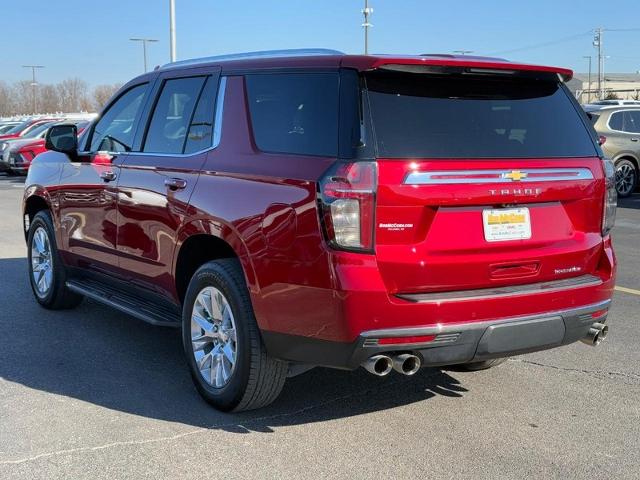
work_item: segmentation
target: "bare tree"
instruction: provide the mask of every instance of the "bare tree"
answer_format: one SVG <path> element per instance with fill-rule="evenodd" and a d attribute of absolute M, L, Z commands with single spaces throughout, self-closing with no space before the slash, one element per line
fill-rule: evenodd
<path fill-rule="evenodd" d="M 83 105 L 87 105 L 87 94 L 88 88 L 86 82 L 78 78 L 71 78 L 62 81 L 56 86 L 58 93 L 61 111 L 66 112 L 74 112 L 82 110 Z"/>
<path fill-rule="evenodd" d="M 61 111 L 61 107 L 59 99 L 57 87 L 54 85 L 40 85 L 38 93 L 38 107 L 39 112 L 44 113 L 53 113 Z"/>
<path fill-rule="evenodd" d="M 14 114 L 15 108 L 12 93 L 12 89 L 4 82 L 0 82 L 0 116 L 9 116 Z"/>
<path fill-rule="evenodd" d="M 114 84 L 110 85 L 99 85 L 94 88 L 93 93 L 93 107 L 96 111 L 100 111 L 111 97 L 121 88 L 121 84 Z"/>
<path fill-rule="evenodd" d="M 14 83 L 11 93 L 13 99 L 14 109 L 14 114 L 34 113 L 33 98 L 33 87 L 30 81 L 22 80 Z"/>

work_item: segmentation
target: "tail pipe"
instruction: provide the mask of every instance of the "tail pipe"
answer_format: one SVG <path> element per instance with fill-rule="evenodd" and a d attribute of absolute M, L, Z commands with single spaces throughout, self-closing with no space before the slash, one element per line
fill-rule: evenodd
<path fill-rule="evenodd" d="M 590 328 L 586 336 L 581 339 L 582 342 L 588 345 L 593 346 L 598 346 L 606 337 L 608 333 L 608 325 L 601 323 L 594 323 Z"/>
<path fill-rule="evenodd" d="M 401 354 L 393 357 L 393 369 L 398 372 L 405 375 L 413 375 L 418 372 L 421 366 L 421 362 L 420 358 L 415 355 L 411 354 Z"/>
<path fill-rule="evenodd" d="M 384 376 L 388 375 L 391 371 L 393 367 L 393 361 L 389 356 L 385 355 L 374 355 L 361 364 L 366 370 L 375 375 L 380 376 Z"/>

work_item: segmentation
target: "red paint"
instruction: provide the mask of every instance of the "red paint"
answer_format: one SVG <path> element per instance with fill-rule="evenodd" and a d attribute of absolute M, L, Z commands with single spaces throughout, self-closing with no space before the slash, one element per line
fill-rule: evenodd
<path fill-rule="evenodd" d="M 616 261 L 610 239 L 600 234 L 605 183 L 600 158 L 473 160 L 474 169 L 589 168 L 595 179 L 527 183 L 527 187 L 540 189 L 534 196 L 492 195 L 490 190 L 501 186 L 489 184 L 404 186 L 403 179 L 411 169 L 466 172 L 468 161 L 420 159 L 395 160 L 377 159 L 377 186 L 374 209 L 375 219 L 370 253 L 339 251 L 327 245 L 318 210 L 318 182 L 337 159 L 258 152 L 248 116 L 243 77 L 232 73 L 248 68 L 297 67 L 322 68 L 343 66 L 365 70 L 395 63 L 554 72 L 570 79 L 571 70 L 487 60 L 431 57 L 328 56 L 230 61 L 220 64 L 223 75 L 228 73 L 221 145 L 205 153 L 184 158 L 121 154 L 106 162 L 103 158 L 71 160 L 53 151 L 40 155 L 28 177 L 24 199 L 36 194 L 46 199 L 53 212 L 64 261 L 73 266 L 98 269 L 158 293 L 179 305 L 175 274 L 181 247 L 193 235 L 209 235 L 223 240 L 235 251 L 243 267 L 258 324 L 264 330 L 348 343 L 367 330 L 481 321 L 555 311 L 592 304 L 612 298 Z M 603 280 L 599 286 L 513 297 L 417 304 L 397 298 L 396 293 L 460 290 L 537 282 L 564 277 L 554 270 L 574 266 Z M 532 239 L 489 244 L 482 237 L 482 207 L 515 203 L 529 207 L 534 233 Z M 186 189 L 169 191 L 163 180 L 176 177 L 186 181 Z M 416 228 L 394 231 L 378 228 L 385 222 L 409 224 Z M 118 180 L 107 184 L 99 176 L 105 169 L 116 172 Z M 156 73 L 141 77 L 153 81 Z"/>

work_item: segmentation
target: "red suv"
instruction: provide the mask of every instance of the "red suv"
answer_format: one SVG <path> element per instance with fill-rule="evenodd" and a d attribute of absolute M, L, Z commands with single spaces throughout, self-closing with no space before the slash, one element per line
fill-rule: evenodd
<path fill-rule="evenodd" d="M 580 340 L 596 345 L 606 334 L 616 263 L 609 233 L 615 220 L 616 194 L 612 163 L 604 158 L 588 120 L 565 86 L 572 71 L 483 58 L 430 55 L 416 57 L 343 55 L 338 52 L 313 50 L 248 54 L 172 63 L 126 84 L 78 140 L 74 125 L 52 126 L 46 139 L 48 151 L 38 156 L 30 167 L 24 193 L 24 228 L 28 245 L 29 275 L 36 300 L 47 309 L 70 308 L 86 296 L 156 325 L 181 327 L 187 363 L 200 394 L 217 408 L 236 411 L 264 406 L 278 397 L 286 378 L 315 366 L 352 370 L 361 366 L 381 377 L 393 370 L 409 376 L 423 366 L 465 364 L 470 370 L 490 367 L 513 355 L 560 346 Z"/>

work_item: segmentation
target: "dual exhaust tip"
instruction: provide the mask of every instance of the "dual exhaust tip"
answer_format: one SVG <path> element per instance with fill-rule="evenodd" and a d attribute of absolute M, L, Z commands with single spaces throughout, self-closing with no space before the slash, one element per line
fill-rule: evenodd
<path fill-rule="evenodd" d="M 594 347 L 599 345 L 606 337 L 608 333 L 608 326 L 603 323 L 594 323 L 590 328 L 586 336 L 581 339 L 582 342 L 586 344 Z"/>
<path fill-rule="evenodd" d="M 381 355 L 375 355 L 366 360 L 362 365 L 366 370 L 375 375 L 380 376 L 386 376 L 393 370 L 404 375 L 413 375 L 418 372 L 421 366 L 421 359 L 415 355 L 406 353 L 392 356 L 380 354 Z"/>

